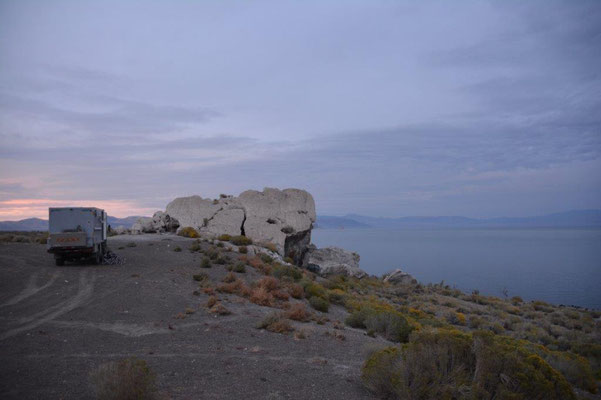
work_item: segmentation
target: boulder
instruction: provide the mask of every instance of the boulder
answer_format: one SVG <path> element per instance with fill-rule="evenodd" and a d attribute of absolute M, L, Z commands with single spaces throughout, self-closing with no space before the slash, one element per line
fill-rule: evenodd
<path fill-rule="evenodd" d="M 161 211 L 158 211 L 153 215 L 152 220 L 153 228 L 155 232 L 175 232 L 179 226 L 179 221 L 175 218 L 166 213 Z"/>
<path fill-rule="evenodd" d="M 134 224 L 131 229 L 132 234 L 151 233 L 157 232 L 154 228 L 153 222 L 153 218 L 149 217 L 140 217 Z"/>
<path fill-rule="evenodd" d="M 301 261 L 305 248 L 310 242 L 310 235 L 313 224 L 316 220 L 315 205 L 313 198 L 307 191 L 296 189 L 290 189 L 280 190 L 266 187 L 262 192 L 251 190 L 243 192 L 238 199 L 245 212 L 246 219 L 243 226 L 245 235 L 258 242 L 269 242 L 274 244 L 281 255 L 291 257 L 297 262 Z"/>
<path fill-rule="evenodd" d="M 134 234 L 165 232 L 175 232 L 179 226 L 178 220 L 161 211 L 157 211 L 152 217 L 140 217 L 132 227 L 130 231 Z"/>
<path fill-rule="evenodd" d="M 383 276 L 383 281 L 388 282 L 394 284 L 414 284 L 418 281 L 410 275 L 410 274 L 399 269 L 395 269 L 394 271 L 388 273 Z"/>
<path fill-rule="evenodd" d="M 325 276 L 329 275 L 338 274 L 354 277 L 361 278 L 368 276 L 365 272 L 359 268 L 359 264 L 360 258 L 359 254 L 336 247 L 328 247 L 319 249 L 311 245 L 304 255 L 303 262 L 303 266 L 309 270 Z"/>
<path fill-rule="evenodd" d="M 256 242 L 273 243 L 280 255 L 291 257 L 296 263 L 300 263 L 306 248 L 310 242 L 310 235 L 313 224 L 316 219 L 314 199 L 307 191 L 296 189 L 288 189 L 282 190 L 271 188 L 265 188 L 262 192 L 251 190 L 243 192 L 239 197 L 225 196 L 215 200 L 207 199 L 197 196 L 177 198 L 167 205 L 165 213 L 179 221 L 180 228 L 191 226 L 200 232 L 215 236 L 222 234 L 237 235 L 244 235 Z"/>

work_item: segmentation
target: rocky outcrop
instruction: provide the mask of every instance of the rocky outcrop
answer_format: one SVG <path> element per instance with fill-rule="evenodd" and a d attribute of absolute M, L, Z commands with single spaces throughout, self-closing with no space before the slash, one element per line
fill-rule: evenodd
<path fill-rule="evenodd" d="M 359 268 L 359 264 L 360 258 L 359 254 L 336 247 L 329 247 L 318 249 L 315 246 L 311 245 L 303 257 L 303 267 L 311 271 L 325 276 L 328 275 L 340 274 L 358 278 L 362 278 L 368 276 L 365 272 Z"/>
<path fill-rule="evenodd" d="M 131 232 L 135 234 L 148 233 L 175 232 L 179 226 L 179 221 L 168 214 L 161 211 L 157 211 L 152 218 L 148 217 L 140 217 L 132 227 Z"/>
<path fill-rule="evenodd" d="M 216 236 L 221 234 L 244 235 L 256 242 L 273 243 L 280 255 L 291 257 L 297 263 L 301 262 L 306 248 L 310 241 L 311 228 L 316 219 L 314 199 L 307 191 L 296 189 L 288 189 L 282 190 L 271 188 L 265 188 L 262 192 L 250 190 L 243 192 L 239 197 L 225 196 L 215 200 L 207 199 L 197 196 L 178 198 L 168 204 L 165 213 L 169 216 L 179 221 L 180 227 L 191 226 L 200 232 Z"/>
<path fill-rule="evenodd" d="M 394 271 L 388 273 L 383 276 L 383 281 L 388 282 L 392 284 L 413 284 L 417 283 L 417 280 L 407 273 L 399 269 L 395 269 Z"/>

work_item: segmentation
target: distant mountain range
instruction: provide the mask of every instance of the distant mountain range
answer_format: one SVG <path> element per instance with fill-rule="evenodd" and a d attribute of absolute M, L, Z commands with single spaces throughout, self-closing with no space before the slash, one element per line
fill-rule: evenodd
<path fill-rule="evenodd" d="M 405 217 L 395 218 L 373 217 L 351 214 L 343 216 L 328 216 L 318 215 L 314 228 L 321 229 L 347 229 L 370 228 L 399 229 L 428 228 L 509 228 L 513 227 L 518 228 L 582 227 L 601 227 L 601 210 L 577 210 L 560 213 L 538 216 L 514 218 L 503 217 L 499 218 L 476 219 L 458 216 L 420 217 Z M 0 231 L 47 231 L 49 221 L 37 218 L 30 218 L 18 221 L 0 221 Z M 140 216 L 120 218 L 108 216 L 108 224 L 114 227 L 123 226 L 130 229 Z"/>
<path fill-rule="evenodd" d="M 48 220 L 37 218 L 29 218 L 17 221 L 0 221 L 0 231 L 48 231 Z M 110 226 L 114 228 L 119 226 L 123 226 L 130 229 L 140 216 L 131 216 L 123 218 L 108 216 L 107 221 Z"/>
<path fill-rule="evenodd" d="M 406 217 L 394 218 L 372 217 L 350 214 L 341 217 L 331 216 L 317 216 L 316 228 L 330 229 L 335 228 L 375 228 L 398 229 L 427 228 L 479 228 L 509 228 L 513 227 L 532 228 L 559 227 L 601 227 L 601 210 L 576 210 L 566 212 L 530 217 L 511 218 L 507 217 L 479 219 L 456 216 L 418 217 Z"/>

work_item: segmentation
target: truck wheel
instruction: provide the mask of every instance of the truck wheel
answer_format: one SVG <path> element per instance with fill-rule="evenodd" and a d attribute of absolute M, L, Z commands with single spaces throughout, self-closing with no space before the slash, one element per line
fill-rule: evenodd
<path fill-rule="evenodd" d="M 55 265 L 58 266 L 63 266 L 65 261 L 63 258 L 55 258 Z"/>

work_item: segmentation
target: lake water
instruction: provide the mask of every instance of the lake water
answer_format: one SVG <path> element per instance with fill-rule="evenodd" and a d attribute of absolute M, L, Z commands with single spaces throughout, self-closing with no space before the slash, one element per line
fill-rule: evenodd
<path fill-rule="evenodd" d="M 519 295 L 526 300 L 540 299 L 555 304 L 575 305 L 601 309 L 601 230 L 595 229 L 485 229 L 395 230 L 373 229 L 313 229 L 312 242 L 319 247 L 336 246 L 357 252 L 361 257 L 360 267 L 370 274 L 380 275 L 392 269 L 399 268 L 409 273 L 422 283 L 438 283 L 443 280 L 447 284 L 469 292 L 477 288 L 483 294 L 502 296 L 502 289 L 507 288 L 509 296 Z"/>

